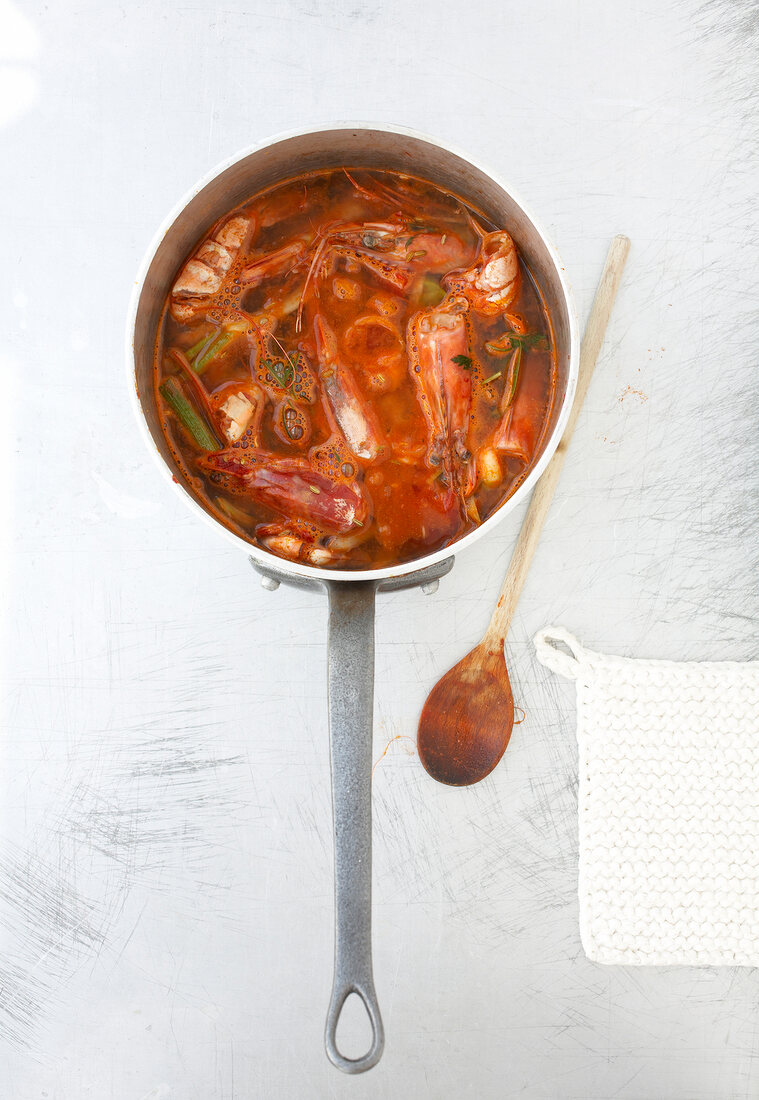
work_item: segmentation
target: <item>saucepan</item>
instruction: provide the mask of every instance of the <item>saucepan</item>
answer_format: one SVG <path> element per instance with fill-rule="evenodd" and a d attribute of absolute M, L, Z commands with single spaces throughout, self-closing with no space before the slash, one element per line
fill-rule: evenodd
<path fill-rule="evenodd" d="M 577 373 L 579 341 L 571 297 L 560 260 L 536 220 L 508 187 L 468 156 L 432 138 L 397 126 L 340 123 L 316 131 L 288 133 L 247 149 L 221 164 L 191 189 L 165 221 L 148 250 L 133 293 L 127 329 L 128 370 L 138 418 L 148 444 L 168 482 L 192 510 L 249 557 L 265 588 L 275 589 L 282 583 L 326 591 L 329 601 L 328 656 L 328 697 L 333 805 L 336 916 L 334 984 L 327 1015 L 325 1039 L 327 1055 L 338 1068 L 351 1074 L 367 1070 L 381 1058 L 384 1039 L 371 962 L 371 790 L 375 596 L 378 592 L 419 586 L 431 593 L 453 564 L 452 550 L 461 551 L 489 533 L 515 507 L 525 500 L 559 443 L 571 406 Z M 154 345 L 162 307 L 179 267 L 215 220 L 258 191 L 300 173 L 346 165 L 410 172 L 453 192 L 510 232 L 542 291 L 552 321 L 557 373 L 555 398 L 541 447 L 527 475 L 512 496 L 488 519 L 452 546 L 398 566 L 343 572 L 280 559 L 225 528 L 189 490 L 162 433 L 151 376 Z M 347 1058 L 337 1049 L 336 1030 L 343 1003 L 352 992 L 363 1000 L 372 1028 L 371 1048 L 360 1058 Z"/>

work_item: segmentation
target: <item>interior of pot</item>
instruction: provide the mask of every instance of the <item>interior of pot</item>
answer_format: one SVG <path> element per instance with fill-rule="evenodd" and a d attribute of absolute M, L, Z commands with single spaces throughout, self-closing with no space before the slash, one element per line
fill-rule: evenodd
<path fill-rule="evenodd" d="M 565 416 L 565 400 L 572 376 L 572 321 L 567 294 L 553 255 L 539 231 L 516 200 L 490 176 L 460 156 L 423 138 L 393 131 L 356 128 L 337 128 L 288 137 L 256 150 L 229 165 L 197 191 L 185 205 L 162 238 L 150 262 L 137 302 L 134 331 L 135 385 L 147 426 L 156 448 L 181 485 L 183 478 L 162 431 L 152 385 L 153 352 L 162 308 L 181 264 L 214 221 L 264 188 L 301 173 L 342 166 L 392 169 L 420 176 L 462 197 L 510 232 L 542 292 L 552 323 L 556 351 L 557 381 L 555 398 L 540 450 L 543 454 Z M 430 557 L 404 565 L 402 572 L 429 561 Z M 313 567 L 300 568 L 295 571 L 314 574 Z M 196 504 L 203 507 L 202 497 L 195 497 Z M 540 453 L 533 460 L 533 467 L 540 461 Z"/>

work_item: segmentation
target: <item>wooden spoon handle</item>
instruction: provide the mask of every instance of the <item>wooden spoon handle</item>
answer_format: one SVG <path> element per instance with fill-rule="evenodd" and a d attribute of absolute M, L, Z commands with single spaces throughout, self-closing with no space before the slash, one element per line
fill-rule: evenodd
<path fill-rule="evenodd" d="M 534 489 L 496 606 L 485 636 L 490 645 L 500 645 L 505 639 L 529 569 L 560 475 L 567 450 L 586 396 L 603 340 L 630 247 L 630 241 L 626 236 L 618 235 L 612 240 L 582 340 L 576 393 L 563 436 L 552 458 Z"/>

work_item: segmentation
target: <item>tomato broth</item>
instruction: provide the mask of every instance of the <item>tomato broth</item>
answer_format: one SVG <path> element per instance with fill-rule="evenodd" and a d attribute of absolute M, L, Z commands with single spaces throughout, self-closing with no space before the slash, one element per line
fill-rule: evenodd
<path fill-rule="evenodd" d="M 539 290 L 509 234 L 454 195 L 414 176 L 349 167 L 299 176 L 256 195 L 211 227 L 178 272 L 164 309 L 155 350 L 154 378 L 162 428 L 190 489 L 231 531 L 279 556 L 324 567 L 350 569 L 392 566 L 444 548 L 478 526 L 514 492 L 538 454 L 554 398 L 556 370 L 550 322 Z"/>

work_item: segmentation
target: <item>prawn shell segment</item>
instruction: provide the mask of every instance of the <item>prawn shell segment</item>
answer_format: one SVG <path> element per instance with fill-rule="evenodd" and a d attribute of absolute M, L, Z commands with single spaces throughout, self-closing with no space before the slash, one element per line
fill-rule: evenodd
<path fill-rule="evenodd" d="M 236 215 L 225 220 L 212 231 L 183 266 L 173 286 L 170 299 L 170 311 L 176 322 L 185 323 L 213 308 L 216 298 L 221 295 L 225 280 L 231 273 L 233 265 L 244 243 L 254 234 L 256 223 L 252 216 Z"/>
<path fill-rule="evenodd" d="M 518 295 L 521 283 L 521 273 L 517 249 L 509 233 L 504 230 L 483 235 L 476 263 L 471 267 L 463 271 L 450 274 L 444 277 L 443 284 L 450 291 L 465 295 L 473 309 L 485 316 L 494 316 L 507 311 Z"/>
<path fill-rule="evenodd" d="M 246 383 L 230 382 L 220 387 L 211 395 L 210 404 L 215 411 L 217 420 L 226 440 L 231 444 L 238 444 L 258 446 L 260 442 L 260 432 L 266 397 L 260 387 L 251 382 Z"/>

